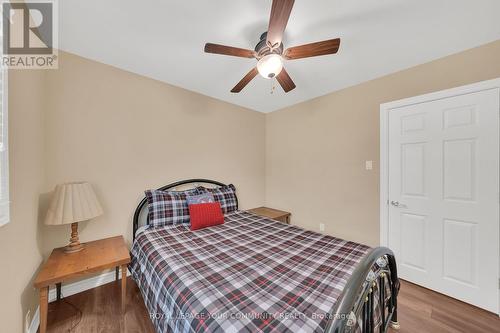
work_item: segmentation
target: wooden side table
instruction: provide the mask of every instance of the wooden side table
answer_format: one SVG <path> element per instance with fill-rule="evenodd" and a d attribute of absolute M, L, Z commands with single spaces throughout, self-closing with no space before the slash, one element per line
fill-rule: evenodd
<path fill-rule="evenodd" d="M 125 311 L 126 291 L 126 280 L 127 264 L 130 263 L 130 257 L 128 249 L 122 236 L 109 238 L 85 243 L 82 251 L 68 254 L 64 252 L 64 247 L 54 249 L 35 279 L 34 285 L 40 292 L 40 333 L 46 333 L 47 325 L 48 298 L 49 286 L 54 283 L 57 288 L 57 296 L 59 300 L 61 296 L 61 284 L 66 281 L 111 268 L 116 268 L 116 279 L 121 266 L 121 297 L 122 311 Z"/>
<path fill-rule="evenodd" d="M 289 212 L 279 210 L 271 208 L 265 207 L 257 207 L 259 208 L 255 208 L 248 210 L 248 211 L 257 215 L 262 216 L 285 223 L 290 224 L 290 219 L 291 213 Z"/>

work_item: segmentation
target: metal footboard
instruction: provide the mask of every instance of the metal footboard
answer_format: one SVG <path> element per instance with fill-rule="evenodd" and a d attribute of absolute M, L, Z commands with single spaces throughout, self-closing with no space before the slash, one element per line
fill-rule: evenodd
<path fill-rule="evenodd" d="M 393 252 L 385 247 L 377 247 L 372 250 L 359 264 L 348 281 L 331 314 L 324 332 L 328 333 L 359 332 L 364 333 L 387 332 L 389 326 L 395 329 L 400 328 L 397 319 L 397 297 L 400 285 L 397 275 L 396 261 Z"/>

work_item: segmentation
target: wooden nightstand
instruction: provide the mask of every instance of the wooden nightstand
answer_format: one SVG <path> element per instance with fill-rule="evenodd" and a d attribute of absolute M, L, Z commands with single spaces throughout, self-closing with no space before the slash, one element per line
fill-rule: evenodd
<path fill-rule="evenodd" d="M 45 333 L 47 325 L 48 298 L 49 286 L 54 283 L 57 288 L 57 298 L 60 299 L 61 293 L 61 284 L 66 281 L 111 268 L 116 268 L 116 278 L 118 281 L 119 275 L 119 269 L 121 266 L 121 296 L 122 312 L 125 308 L 127 263 L 130 263 L 130 257 L 128 249 L 122 236 L 109 238 L 85 243 L 82 251 L 74 253 L 65 253 L 63 248 L 55 248 L 35 279 L 34 286 L 40 290 L 40 333 Z"/>
<path fill-rule="evenodd" d="M 263 216 L 272 219 L 285 223 L 290 224 L 290 219 L 291 213 L 289 212 L 274 209 L 266 207 L 257 207 L 259 208 L 255 208 L 248 210 L 248 211 L 257 215 Z"/>

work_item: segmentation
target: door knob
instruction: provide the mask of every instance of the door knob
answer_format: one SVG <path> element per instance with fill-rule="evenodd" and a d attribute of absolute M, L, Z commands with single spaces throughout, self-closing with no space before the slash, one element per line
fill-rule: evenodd
<path fill-rule="evenodd" d="M 401 203 L 397 201 L 392 201 L 390 202 L 391 204 L 392 205 L 395 207 L 404 208 L 408 207 L 406 205 Z"/>

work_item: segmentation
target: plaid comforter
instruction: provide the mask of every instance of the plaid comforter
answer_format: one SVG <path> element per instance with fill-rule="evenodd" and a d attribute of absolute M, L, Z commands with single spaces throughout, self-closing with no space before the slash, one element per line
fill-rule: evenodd
<path fill-rule="evenodd" d="M 328 316 L 356 265 L 369 250 L 367 246 L 324 235 L 257 216 L 247 212 L 239 211 L 226 215 L 224 224 L 191 232 L 186 226 L 148 227 L 139 230 L 131 252 L 132 261 L 129 267 L 133 277 L 140 289 L 154 325 L 159 332 L 322 332 L 329 320 Z"/>

